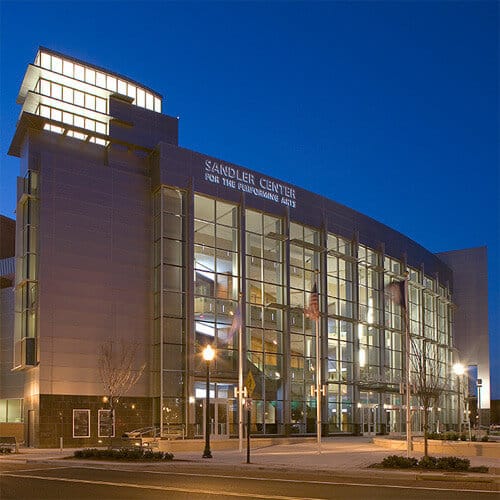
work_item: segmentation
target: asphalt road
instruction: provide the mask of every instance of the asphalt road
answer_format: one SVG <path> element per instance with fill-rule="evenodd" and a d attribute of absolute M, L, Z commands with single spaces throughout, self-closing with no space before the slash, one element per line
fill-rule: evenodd
<path fill-rule="evenodd" d="M 97 500 L 118 499 L 153 500 L 166 498 L 183 500 L 212 499 L 233 499 L 237 498 L 289 500 L 306 499 L 422 499 L 498 499 L 497 484 L 490 482 L 469 483 L 431 480 L 416 480 L 412 477 L 351 477 L 329 474 L 300 473 L 300 471 L 255 469 L 232 469 L 199 467 L 171 468 L 154 464 L 149 466 L 119 465 L 104 463 L 94 465 L 70 464 L 25 464 L 3 463 L 0 479 L 0 496 L 1 500 L 46 499 L 73 500 L 88 499 Z"/>

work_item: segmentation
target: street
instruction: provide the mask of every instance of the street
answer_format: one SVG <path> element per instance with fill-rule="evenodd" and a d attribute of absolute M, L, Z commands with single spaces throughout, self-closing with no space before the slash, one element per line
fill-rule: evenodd
<path fill-rule="evenodd" d="M 489 481 L 469 483 L 438 480 L 433 475 L 434 480 L 416 480 L 414 476 L 402 476 L 396 479 L 382 476 L 373 477 L 367 476 L 352 477 L 325 473 L 304 473 L 299 471 L 271 470 L 261 467 L 246 470 L 242 469 L 186 465 L 173 467 L 154 464 L 143 465 L 101 463 L 91 464 L 72 464 L 68 461 L 68 465 L 56 464 L 39 464 L 3 463 L 0 486 L 0 496 L 2 500 L 43 499 L 77 500 L 84 499 L 187 499 L 198 499 L 209 498 L 232 499 L 237 498 L 290 500 L 295 499 L 418 499 L 427 498 L 455 500 L 485 498 L 496 498 L 498 494 L 497 484 Z"/>

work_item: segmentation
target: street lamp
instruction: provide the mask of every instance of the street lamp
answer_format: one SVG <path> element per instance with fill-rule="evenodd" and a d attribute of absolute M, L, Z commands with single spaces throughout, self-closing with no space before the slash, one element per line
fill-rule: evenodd
<path fill-rule="evenodd" d="M 203 358 L 206 362 L 206 397 L 205 420 L 205 448 L 203 453 L 202 458 L 212 458 L 210 447 L 210 362 L 214 359 L 215 355 L 215 351 L 210 344 L 207 344 L 203 351 Z"/>
<path fill-rule="evenodd" d="M 458 395 L 457 400 L 457 409 L 458 407 L 457 416 L 458 432 L 460 433 L 462 429 L 462 423 L 461 400 L 462 400 L 461 393 L 461 378 L 465 372 L 465 368 L 463 364 L 459 363 L 455 363 L 453 366 L 453 371 L 457 376 L 457 391 Z"/>

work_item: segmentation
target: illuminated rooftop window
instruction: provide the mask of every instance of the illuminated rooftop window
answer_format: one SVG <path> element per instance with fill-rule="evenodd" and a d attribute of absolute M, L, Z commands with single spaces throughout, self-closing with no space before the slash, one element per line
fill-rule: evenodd
<path fill-rule="evenodd" d="M 108 144 L 109 122 L 112 118 L 109 113 L 109 99 L 112 94 L 122 95 L 133 105 L 161 113 L 162 97 L 150 89 L 131 80 L 48 49 L 40 48 L 33 64 L 29 66 L 22 83 L 17 102 L 23 106 L 22 112 L 32 113 L 47 119 L 43 129 L 104 146 Z"/>
<path fill-rule="evenodd" d="M 142 87 L 136 83 L 105 71 L 76 61 L 58 54 L 53 53 L 44 49 L 40 49 L 35 60 L 35 65 L 78 81 L 107 90 L 111 93 L 117 93 L 133 99 L 133 104 L 156 112 L 161 112 L 161 97 L 153 92 L 149 89 Z"/>

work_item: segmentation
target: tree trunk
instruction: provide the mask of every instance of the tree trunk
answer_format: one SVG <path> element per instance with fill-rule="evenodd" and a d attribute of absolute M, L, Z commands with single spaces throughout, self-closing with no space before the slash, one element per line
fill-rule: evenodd
<path fill-rule="evenodd" d="M 424 428 L 424 456 L 428 458 L 428 408 L 424 406 L 423 430 Z"/>

